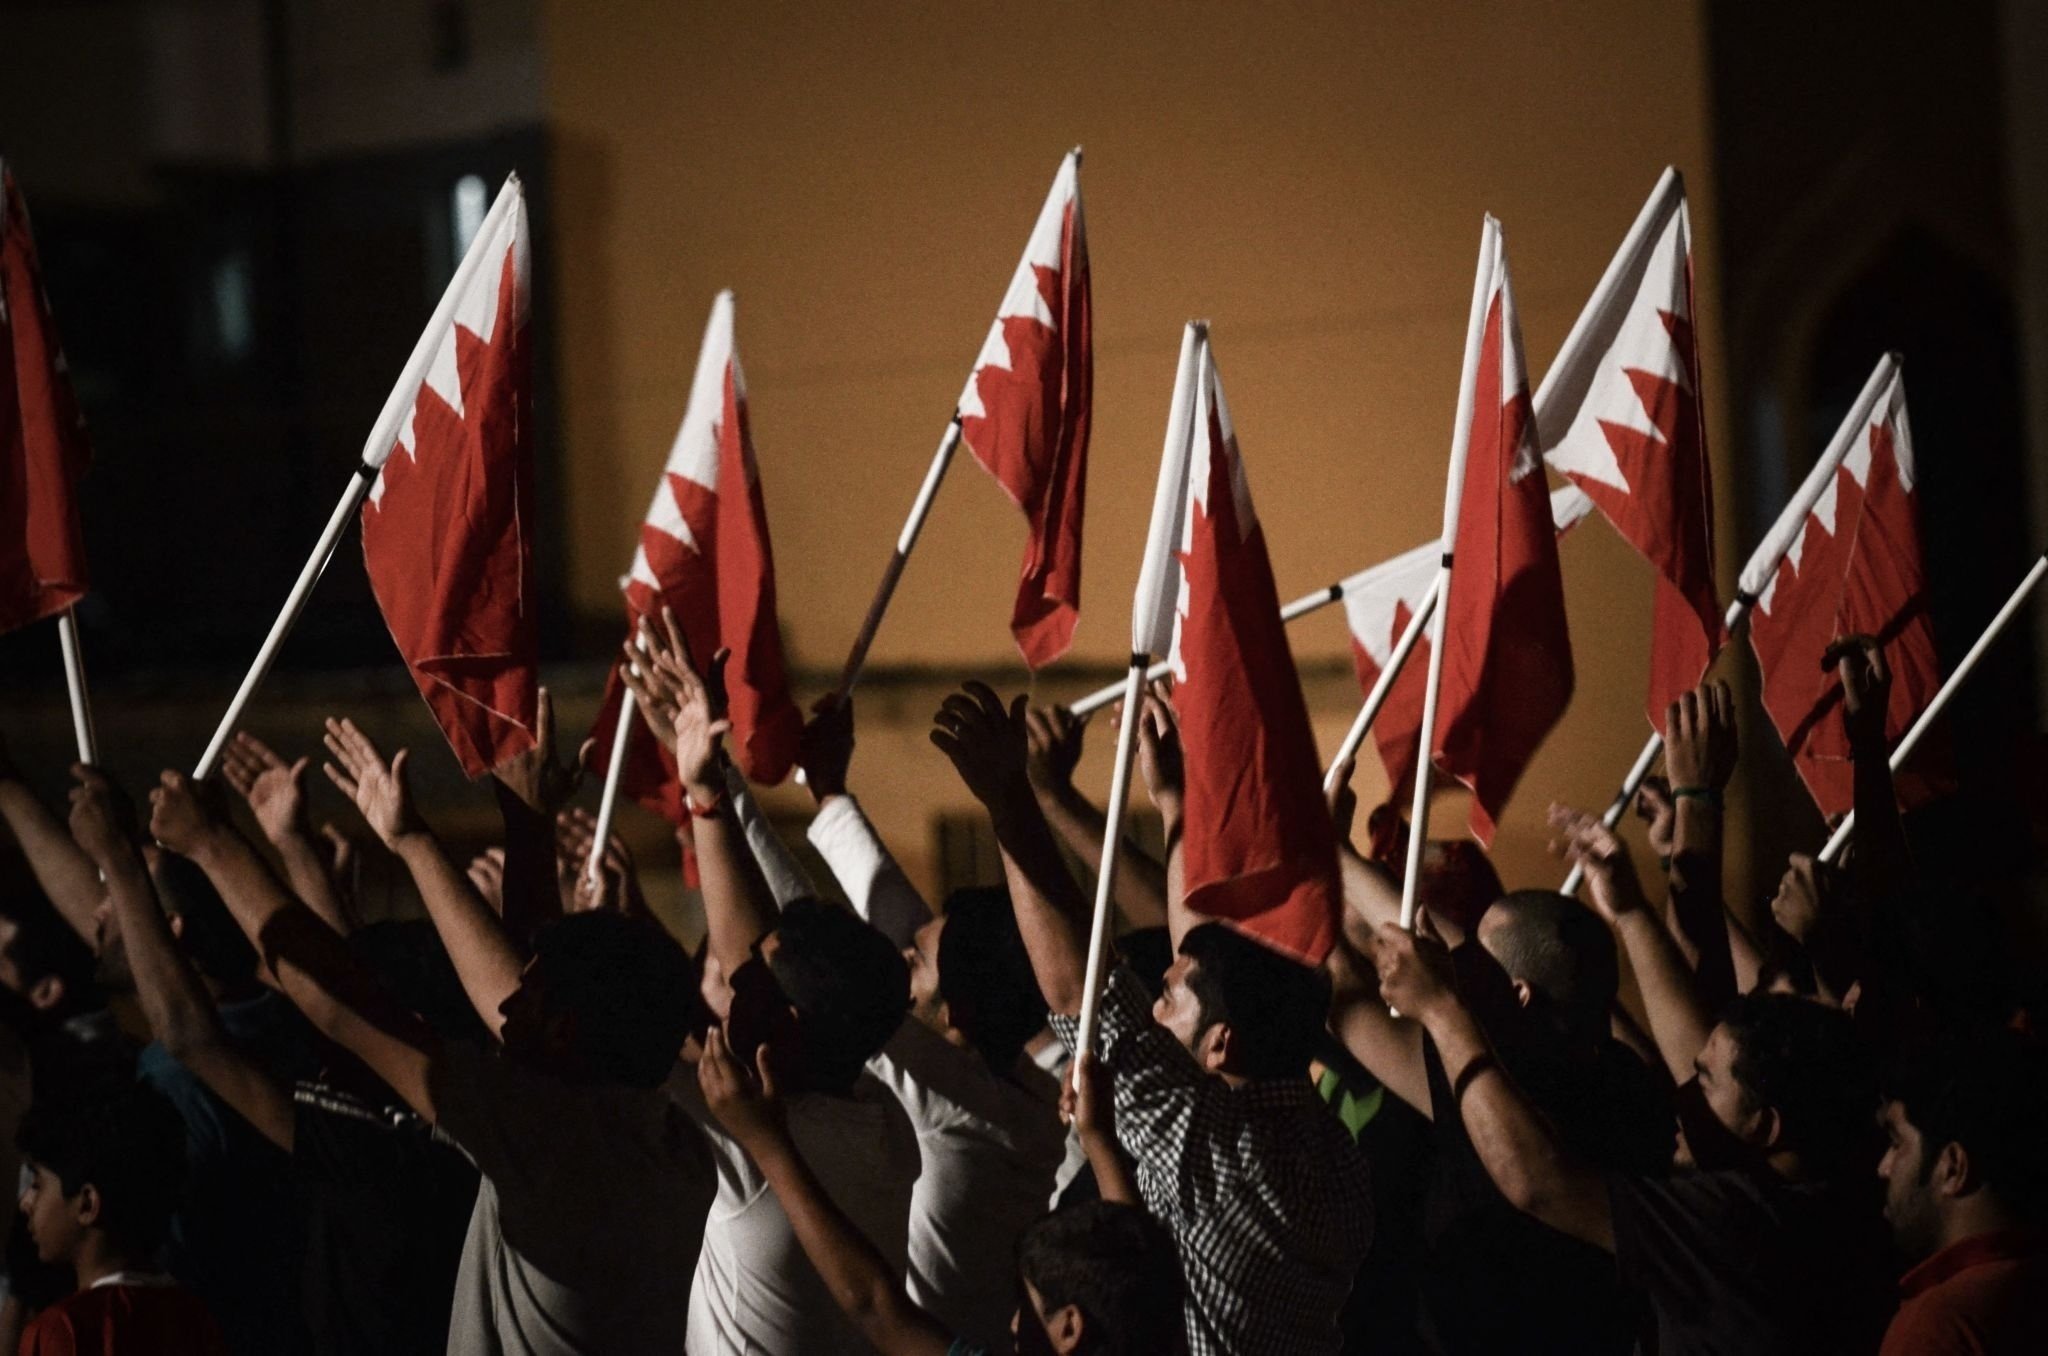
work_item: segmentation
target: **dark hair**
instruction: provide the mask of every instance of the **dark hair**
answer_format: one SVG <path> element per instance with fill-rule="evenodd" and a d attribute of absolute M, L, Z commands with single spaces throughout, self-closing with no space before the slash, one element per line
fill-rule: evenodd
<path fill-rule="evenodd" d="M 1222 1022 L 1231 1027 L 1234 1071 L 1250 1078 L 1303 1078 L 1326 1023 L 1330 999 L 1329 979 L 1319 970 L 1302 965 L 1218 922 L 1193 927 L 1182 939 L 1180 953 L 1197 963 L 1188 985 L 1200 1005 L 1199 1030 Z"/>
<path fill-rule="evenodd" d="M 1576 900 L 1551 890 L 1523 889 L 1502 896 L 1486 911 L 1501 920 L 1489 931 L 1488 946 L 1510 978 L 1525 981 L 1574 1028 L 1605 1027 L 1620 984 L 1615 940 L 1606 925 Z"/>
<path fill-rule="evenodd" d="M 1755 1104 L 1777 1112 L 1787 1143 L 1808 1158 L 1821 1177 L 1850 1169 L 1853 1157 L 1872 1142 L 1877 1087 L 1849 1014 L 1801 996 L 1753 991 L 1733 999 L 1720 1018 L 1734 1042 L 1733 1074 Z"/>
<path fill-rule="evenodd" d="M 93 1185 L 102 1201 L 97 1227 L 132 1255 L 149 1255 L 162 1243 L 184 1187 L 186 1172 L 185 1126 L 178 1112 L 165 1095 L 141 1083 L 101 1080 L 60 1099 L 39 1098 L 27 1112 L 16 1137 L 22 1153 L 54 1174 L 68 1198 Z"/>
<path fill-rule="evenodd" d="M 1039 988 L 1007 892 L 999 888 L 979 887 L 957 890 L 947 898 L 938 949 L 938 985 L 953 1022 L 996 1072 L 1007 1072 L 1031 1037 L 1046 1026 L 1048 1007 Z"/>
<path fill-rule="evenodd" d="M 50 1015 L 58 1018 L 98 1006 L 100 1000 L 94 980 L 95 959 L 91 948 L 63 918 L 40 892 L 12 892 L 0 898 L 0 914 L 15 923 L 16 933 L 9 947 L 26 988 L 54 976 L 64 984 L 63 998 Z"/>
<path fill-rule="evenodd" d="M 1164 925 L 1130 930 L 1116 937 L 1116 949 L 1119 960 L 1130 969 L 1154 1001 L 1164 992 L 1164 972 L 1171 966 L 1173 956 L 1170 929 Z"/>
<path fill-rule="evenodd" d="M 767 964 L 783 994 L 801 1018 L 800 1057 L 806 1084 L 824 1092 L 845 1091 L 900 1025 L 909 1007 L 909 971 L 901 951 L 876 929 L 849 910 L 811 898 L 800 898 L 784 906 L 777 930 L 779 944 L 767 957 Z"/>
<path fill-rule="evenodd" d="M 569 914 L 539 929 L 534 938 L 534 958 L 549 1002 L 574 1015 L 575 1041 L 582 1064 L 604 1078 L 631 1086 L 656 1087 L 670 1075 L 686 1035 L 695 991 L 690 962 L 682 947 L 654 920 L 608 909 Z"/>
<path fill-rule="evenodd" d="M 1157 1220 L 1136 1206 L 1099 1200 L 1064 1206 L 1030 1226 L 1019 1239 L 1019 1272 L 1038 1293 L 1048 1313 L 1073 1304 L 1082 1312 L 1091 1349 L 1112 1356 L 1165 1356 L 1185 1350 L 1182 1268 L 1171 1235 Z"/>
<path fill-rule="evenodd" d="M 1955 1028 L 1914 1044 L 1897 1059 L 1883 1082 L 1883 1097 L 1900 1105 L 1906 1120 L 1919 1131 L 1923 1144 L 1923 1173 L 1928 1170 L 1944 1145 L 1957 1142 L 1967 1152 L 1972 1170 L 2002 1202 L 2036 1223 L 2048 1215 L 2048 1162 L 2041 1154 L 2041 1142 L 2048 1137 L 2048 1053 L 2040 1044 L 2006 1028 Z"/>
<path fill-rule="evenodd" d="M 228 991 L 245 987 L 255 979 L 259 956 L 202 869 L 186 858 L 167 851 L 157 854 L 153 879 L 166 914 L 180 918 L 179 947 L 201 974 Z"/>

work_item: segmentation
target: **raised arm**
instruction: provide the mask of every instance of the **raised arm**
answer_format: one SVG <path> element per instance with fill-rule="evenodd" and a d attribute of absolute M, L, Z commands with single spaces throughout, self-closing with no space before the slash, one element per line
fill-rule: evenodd
<path fill-rule="evenodd" d="M 72 770 L 78 784 L 71 793 L 70 826 L 74 839 L 104 876 L 106 891 L 135 983 L 137 998 L 149 1027 L 168 1052 L 265 1137 L 287 1151 L 292 1148 L 294 1116 L 289 1091 L 257 1067 L 233 1044 L 220 1020 L 212 995 L 186 960 L 159 903 L 138 846 L 134 808 L 123 793 L 98 769 L 75 764 Z"/>
<path fill-rule="evenodd" d="M 556 866 L 556 816 L 577 789 L 584 760 L 580 755 L 575 769 L 564 766 L 557 757 L 554 707 L 550 691 L 544 686 L 538 690 L 536 745 L 493 769 L 493 784 L 505 831 L 501 884 L 502 921 L 506 932 L 523 950 L 539 928 L 562 915 L 563 901 Z"/>
<path fill-rule="evenodd" d="M 1086 721 L 1064 707 L 1028 707 L 1025 715 L 1028 744 L 1027 773 L 1040 808 L 1058 838 L 1091 872 L 1100 872 L 1108 817 L 1073 785 L 1072 775 L 1081 753 Z M 1166 925 L 1167 872 L 1165 866 L 1145 853 L 1127 833 L 1119 845 L 1113 896 L 1127 926 L 1134 929 Z"/>
<path fill-rule="evenodd" d="M 1151 799 L 1162 818 L 1166 858 L 1166 920 L 1173 954 L 1177 954 L 1183 937 L 1201 920 L 1186 908 L 1183 842 L 1185 794 L 1185 767 L 1177 719 L 1166 683 L 1162 680 L 1152 683 L 1145 693 L 1138 732 L 1137 764 Z"/>
<path fill-rule="evenodd" d="M 916 931 L 931 919 L 932 911 L 922 895 L 912 885 L 847 788 L 855 742 L 855 715 L 851 697 L 828 697 L 818 703 L 800 735 L 799 758 L 806 783 L 819 808 L 807 833 L 857 912 L 900 947 L 912 947 Z"/>
<path fill-rule="evenodd" d="M 1330 1030 L 1353 1056 L 1391 1092 L 1426 1118 L 1433 1118 L 1420 1025 L 1410 1017 L 1394 1017 L 1380 992 L 1372 959 L 1373 935 L 1378 923 L 1353 914 L 1325 964 L 1332 983 L 1332 1003 L 1328 1023 Z"/>
<path fill-rule="evenodd" d="M 1899 892 L 1913 876 L 1913 864 L 1890 768 L 1886 726 L 1893 681 L 1879 641 L 1859 636 L 1840 642 L 1831 649 L 1843 691 L 1842 720 L 1853 760 L 1855 832 L 1848 870 L 1870 900 Z"/>
<path fill-rule="evenodd" d="M 225 748 L 221 765 L 224 781 L 245 801 L 265 838 L 277 852 L 288 883 L 300 900 L 333 929 L 346 935 L 354 925 L 329 869 L 327 857 L 315 842 L 308 818 L 305 776 L 311 761 L 306 756 L 288 764 L 259 738 L 239 730 Z"/>
<path fill-rule="evenodd" d="M 947 697 L 934 717 L 931 742 L 949 757 L 967 787 L 989 812 L 1002 855 L 1012 902 L 1035 976 L 1052 1013 L 1078 1014 L 1084 988 L 1090 904 L 1067 869 L 1030 786 L 1026 772 L 1025 697 L 1018 696 L 1007 710 L 993 691 L 979 682 L 968 682 L 960 692 Z"/>
<path fill-rule="evenodd" d="M 664 608 L 659 629 L 644 627 L 639 648 L 629 647 L 624 678 L 653 728 L 670 740 L 690 814 L 706 922 L 709 954 L 730 976 L 751 959 L 754 945 L 775 928 L 778 910 L 735 813 L 723 765 L 722 741 L 732 724 L 726 717 L 722 674 L 727 654 L 719 651 L 700 676 L 672 611 Z"/>
<path fill-rule="evenodd" d="M 40 888 L 69 926 L 89 945 L 96 944 L 95 914 L 104 895 L 96 866 L 74 840 L 63 821 L 31 791 L 4 742 L 0 740 L 0 819 L 14 836 Z"/>
<path fill-rule="evenodd" d="M 1542 1116 L 1513 1083 L 1492 1052 L 1477 1020 L 1461 1001 L 1453 984 L 1450 953 L 1428 927 L 1426 911 L 1415 935 L 1389 924 L 1377 933 L 1376 961 L 1382 994 L 1404 1013 L 1413 1013 L 1436 1044 L 1473 1149 L 1502 1195 L 1516 1208 L 1562 1232 L 1610 1251 L 1614 1248 L 1612 1209 L 1606 1184 L 1599 1174 L 1569 1154 Z"/>
<path fill-rule="evenodd" d="M 406 865 L 476 1013 L 495 1036 L 504 1022 L 501 1005 L 518 987 L 525 958 L 466 874 L 454 865 L 413 802 L 406 773 L 410 750 L 400 749 L 387 764 L 373 742 L 348 719 L 327 720 L 325 744 L 333 760 L 323 765 L 327 777 L 352 801 L 385 846 Z"/>
<path fill-rule="evenodd" d="M 737 1064 L 719 1027 L 708 1030 L 703 1057 L 697 1062 L 699 1083 L 709 1110 L 750 1156 L 774 1192 L 802 1248 L 836 1302 L 870 1345 L 886 1356 L 945 1356 L 953 1343 L 943 1327 L 910 1300 L 899 1277 L 870 1242 L 832 1200 L 789 1136 L 765 1044 L 759 1051 L 758 1084 Z"/>
<path fill-rule="evenodd" d="M 1723 904 L 1723 796 L 1736 764 L 1737 742 L 1733 695 L 1726 682 L 1710 682 L 1680 696 L 1667 711 L 1665 756 L 1675 813 L 1675 826 L 1668 872 L 1670 910 L 1694 965 L 1696 989 L 1705 1008 L 1715 1010 L 1736 993 L 1736 976 L 1730 940 L 1730 921 Z"/>
<path fill-rule="evenodd" d="M 404 1101 L 430 1120 L 436 1118 L 428 1072 L 440 1043 L 423 1023 L 392 1000 L 336 933 L 289 893 L 256 850 L 203 800 L 196 785 L 182 773 L 166 770 L 151 797 L 150 831 L 166 849 L 187 857 L 204 872 L 285 994 L 320 1032 L 355 1055 Z"/>
<path fill-rule="evenodd" d="M 1584 867 L 1591 905 L 1614 932 L 1643 993 L 1652 1036 L 1673 1080 L 1681 1084 L 1694 1076 L 1693 1064 L 1711 1028 L 1711 1021 L 1672 935 L 1645 903 L 1633 864 L 1620 837 L 1592 815 L 1553 803 L 1549 813 L 1550 825 L 1561 837 L 1554 847 L 1566 858 Z"/>

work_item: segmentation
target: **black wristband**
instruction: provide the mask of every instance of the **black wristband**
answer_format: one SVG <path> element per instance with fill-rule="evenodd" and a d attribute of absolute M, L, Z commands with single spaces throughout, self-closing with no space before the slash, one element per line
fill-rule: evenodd
<path fill-rule="evenodd" d="M 1473 1082 L 1490 1070 L 1498 1070 L 1499 1066 L 1495 1057 L 1490 1052 L 1483 1053 L 1467 1063 L 1454 1080 L 1452 1090 L 1454 1103 L 1461 1104 L 1466 1093 Z"/>

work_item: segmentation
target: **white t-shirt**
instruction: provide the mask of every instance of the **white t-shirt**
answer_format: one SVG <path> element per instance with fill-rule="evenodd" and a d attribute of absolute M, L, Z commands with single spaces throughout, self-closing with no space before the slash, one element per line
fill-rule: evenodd
<path fill-rule="evenodd" d="M 664 1089 L 569 1085 L 530 1070 L 499 1054 L 451 1042 L 436 1060 L 431 1074 L 437 1124 L 475 1163 L 483 1176 L 457 1275 L 447 1347 L 450 1356 L 604 1356 L 625 1352 L 680 1352 L 689 1311 L 688 1286 L 713 1193 L 713 1165 L 705 1138 Z M 676 1079 L 695 1086 L 694 1069 L 679 1068 Z"/>
<path fill-rule="evenodd" d="M 670 1084 L 675 1097 L 705 1129 L 718 1177 L 717 1197 L 704 1223 L 703 1245 L 689 1294 L 688 1349 L 692 1356 L 803 1356 L 861 1352 L 871 1350 L 844 1315 L 806 1257 L 776 1196 L 745 1152 L 708 1114 L 695 1082 Z M 916 1137 L 902 1107 L 873 1077 L 864 1074 L 848 1097 L 803 1093 L 787 1099 L 788 1126 L 797 1148 L 836 1205 L 899 1274 L 904 1265 L 910 1204 L 920 1164 Z"/>

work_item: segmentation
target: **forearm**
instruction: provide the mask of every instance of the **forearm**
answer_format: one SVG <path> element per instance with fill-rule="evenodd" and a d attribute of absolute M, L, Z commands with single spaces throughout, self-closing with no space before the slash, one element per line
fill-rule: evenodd
<path fill-rule="evenodd" d="M 503 931 L 518 949 L 525 949 L 538 929 L 561 915 L 561 898 L 555 871 L 554 824 L 549 816 L 534 809 L 502 783 L 493 782 L 504 828 Z M 601 856 L 602 845 L 593 845 L 593 852 Z"/>
<path fill-rule="evenodd" d="M 930 1317 L 910 1302 L 899 1278 L 878 1251 L 834 1203 L 784 1132 L 772 1140 L 747 1146 L 781 1206 L 801 1247 L 842 1311 L 855 1323 L 869 1343 L 887 1356 L 943 1356 L 950 1346 L 950 1338 Z"/>
<path fill-rule="evenodd" d="M 0 781 L 0 815 L 15 838 L 41 890 L 75 932 L 90 944 L 95 940 L 94 914 L 103 896 L 97 868 L 71 836 L 67 826 L 21 781 L 10 778 Z"/>
<path fill-rule="evenodd" d="M 1708 1010 L 1716 1009 L 1736 992 L 1734 968 L 1722 887 L 1723 817 L 1720 805 L 1689 794 L 1678 801 L 1672 859 L 1668 871 L 1671 906 L 1694 965 L 1697 991 Z"/>
<path fill-rule="evenodd" d="M 712 813 L 692 820 L 692 840 L 697 858 L 709 952 L 730 976 L 752 958 L 754 945 L 775 928 L 779 916 L 772 895 L 746 840 L 730 797 L 719 799 L 711 787 L 689 791 L 689 798 L 699 806 L 716 802 Z"/>
<path fill-rule="evenodd" d="M 319 918 L 338 933 L 346 935 L 355 929 L 339 890 L 319 849 L 305 833 L 293 830 L 271 839 L 285 873 L 287 883 L 296 897 Z"/>
<path fill-rule="evenodd" d="M 1186 899 L 1185 854 L 1183 837 L 1185 824 L 1182 801 L 1176 799 L 1160 803 L 1165 833 L 1167 922 L 1172 954 L 1178 955 L 1181 942 L 1188 931 L 1202 921 L 1187 908 Z"/>
<path fill-rule="evenodd" d="M 1604 1248 L 1613 1249 L 1612 1212 L 1604 1182 L 1563 1148 L 1551 1127 L 1521 1093 L 1494 1056 L 1475 1018 L 1456 1002 L 1433 1007 L 1424 1019 L 1431 1038 L 1436 1042 L 1473 1150 L 1504 1197 L 1516 1208 L 1565 1233 Z"/>
<path fill-rule="evenodd" d="M 1082 1146 L 1096 1183 L 1099 1195 L 1103 1200 L 1142 1208 L 1144 1204 L 1129 1165 L 1111 1136 L 1085 1132 L 1081 1137 Z"/>
<path fill-rule="evenodd" d="M 421 829 L 405 833 L 392 847 L 407 868 L 476 1013 L 495 1036 L 503 1023 L 501 1004 L 518 988 L 525 960 L 500 920 L 480 897 L 467 877 L 457 870 L 431 832 Z"/>
<path fill-rule="evenodd" d="M 1078 1013 L 1085 981 L 1086 954 L 1091 916 L 1089 905 L 1061 859 L 1050 829 L 1028 791 L 990 807 L 1015 913 L 1039 985 L 1052 1013 Z"/>
<path fill-rule="evenodd" d="M 1126 833 L 1119 844 L 1112 894 L 1127 925 L 1133 929 L 1163 926 L 1167 923 L 1167 868 L 1148 854 Z M 1070 785 L 1058 791 L 1038 795 L 1038 804 L 1059 840 L 1092 872 L 1100 873 L 1107 835 L 1107 816 Z"/>
<path fill-rule="evenodd" d="M 130 849 L 107 863 L 105 885 L 115 913 L 136 988 L 136 998 L 153 1035 L 175 1056 L 183 1059 L 207 1045 L 224 1043 L 226 1038 L 212 998 L 184 958 L 156 896 L 141 855 Z"/>
<path fill-rule="evenodd" d="M 1651 1034 L 1674 1082 L 1682 1083 L 1693 1077 L 1693 1062 L 1703 1045 L 1711 1025 L 1687 967 L 1664 924 L 1639 907 L 1620 914 L 1614 928 L 1643 994 Z"/>
<path fill-rule="evenodd" d="M 1889 754 L 1882 740 L 1860 741 L 1852 748 L 1855 833 L 1849 868 L 1869 899 L 1900 890 L 1911 875 L 1913 866 L 1889 762 Z"/>

